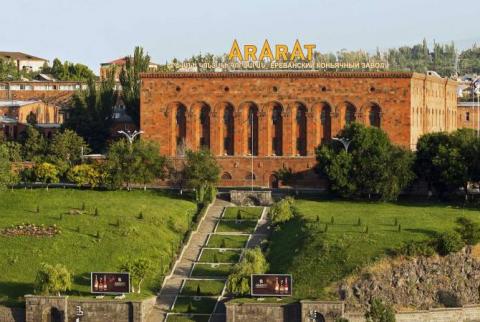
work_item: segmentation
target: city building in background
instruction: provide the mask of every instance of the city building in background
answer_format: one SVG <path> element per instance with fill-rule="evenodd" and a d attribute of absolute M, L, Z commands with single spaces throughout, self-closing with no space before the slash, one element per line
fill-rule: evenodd
<path fill-rule="evenodd" d="M 124 69 L 128 59 L 130 59 L 130 57 L 126 56 L 106 63 L 101 63 L 100 68 L 100 79 L 103 80 L 107 78 L 108 72 L 109 71 L 113 68 L 115 68 L 115 82 L 119 82 L 120 78 L 120 74 L 123 69 Z M 158 67 L 158 65 L 152 62 L 151 62 L 149 66 L 149 71 L 153 72 L 157 71 Z"/>
<path fill-rule="evenodd" d="M 35 72 L 40 71 L 46 62 L 48 65 L 48 60 L 31 55 L 20 52 L 12 52 L 0 51 L 0 59 L 13 61 L 16 66 L 18 71 Z"/>

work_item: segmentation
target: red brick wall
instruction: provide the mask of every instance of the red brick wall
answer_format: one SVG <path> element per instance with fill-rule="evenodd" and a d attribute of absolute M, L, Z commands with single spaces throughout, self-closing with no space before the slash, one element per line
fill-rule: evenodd
<path fill-rule="evenodd" d="M 249 73 L 143 74 L 142 79 L 141 108 L 141 129 L 145 132 L 144 138 L 157 141 L 160 145 L 161 153 L 173 157 L 177 154 L 176 123 L 176 110 L 179 105 L 186 107 L 186 142 L 187 148 L 199 149 L 200 123 L 199 117 L 202 106 L 210 106 L 210 149 L 216 155 L 223 169 L 232 175 L 232 181 L 222 180 L 221 185 L 250 185 L 244 178 L 251 171 L 248 155 L 248 108 L 252 105 L 258 106 L 259 146 L 259 156 L 255 158 L 257 185 L 268 186 L 270 176 L 285 163 L 295 171 L 307 174 L 304 184 L 315 185 L 315 178 L 310 175 L 314 162 L 314 150 L 323 140 L 323 126 L 320 118 L 322 107 L 327 103 L 331 109 L 331 136 L 335 136 L 345 125 L 345 113 L 347 102 L 356 107 L 356 121 L 368 125 L 370 106 L 374 104 L 380 108 L 381 126 L 393 142 L 406 148 L 413 148 L 418 137 L 412 138 L 411 126 L 413 93 L 412 88 L 420 87 L 423 94 L 424 87 L 434 87 L 431 105 L 440 110 L 446 107 L 446 81 L 433 79 L 424 75 L 408 73 L 335 73 L 301 72 L 279 73 L 260 72 Z M 223 112 L 226 104 L 234 107 L 234 156 L 225 158 L 223 148 Z M 283 156 L 272 156 L 272 111 L 275 104 L 283 107 Z M 299 106 L 305 107 L 307 112 L 306 138 L 307 156 L 297 156 L 296 141 L 299 130 L 296 124 L 296 113 Z M 419 106 L 424 106 L 424 100 L 417 99 Z M 412 78 L 419 79 L 415 83 Z"/>

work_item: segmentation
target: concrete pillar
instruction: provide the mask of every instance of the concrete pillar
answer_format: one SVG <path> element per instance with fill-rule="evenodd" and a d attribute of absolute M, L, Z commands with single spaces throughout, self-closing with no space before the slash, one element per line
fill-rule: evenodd
<path fill-rule="evenodd" d="M 271 124 L 271 111 L 268 106 L 264 106 L 259 113 L 258 127 L 259 127 L 258 131 L 259 143 L 258 156 L 269 156 L 272 154 L 271 141 L 272 141 L 271 134 L 272 127 Z"/>
<path fill-rule="evenodd" d="M 307 124 L 306 123 L 307 129 L 306 145 L 307 151 L 307 156 L 311 156 L 315 154 L 315 149 L 317 145 L 318 147 L 319 141 L 319 126 L 320 120 L 316 113 L 317 109 L 312 109 L 307 112 L 306 118 Z"/>
<path fill-rule="evenodd" d="M 245 115 L 246 113 L 244 109 L 234 112 L 234 156 L 244 156 L 246 153 L 246 148 L 248 147 L 247 142 L 247 137 L 246 133 L 247 125 Z"/>
<path fill-rule="evenodd" d="M 293 116 L 293 111 L 288 108 L 282 113 L 283 127 L 282 139 L 283 153 L 284 156 L 291 156 L 295 155 L 295 139 L 294 122 L 295 118 Z"/>
<path fill-rule="evenodd" d="M 223 118 L 221 117 L 222 113 L 218 111 L 210 111 L 210 149 L 213 155 L 218 156 L 223 155 Z"/>

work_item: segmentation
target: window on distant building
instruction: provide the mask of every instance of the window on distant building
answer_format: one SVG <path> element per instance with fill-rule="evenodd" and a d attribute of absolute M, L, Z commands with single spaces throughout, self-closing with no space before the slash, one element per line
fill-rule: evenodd
<path fill-rule="evenodd" d="M 466 121 L 470 121 L 470 112 L 466 112 Z"/>

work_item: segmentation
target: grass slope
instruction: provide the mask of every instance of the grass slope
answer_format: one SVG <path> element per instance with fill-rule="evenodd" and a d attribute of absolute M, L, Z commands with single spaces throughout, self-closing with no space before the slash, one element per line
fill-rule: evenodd
<path fill-rule="evenodd" d="M 223 290 L 225 282 L 222 280 L 187 280 L 182 290 L 181 295 L 186 296 L 219 296 Z M 197 290 L 201 291 L 197 294 Z"/>
<path fill-rule="evenodd" d="M 328 298 L 327 286 L 333 282 L 340 280 L 357 269 L 384 256 L 408 240 L 422 240 L 432 237 L 438 233 L 454 229 L 456 217 L 464 216 L 480 223 L 480 210 L 465 210 L 438 203 L 376 203 L 337 201 L 296 200 L 295 205 L 300 217 L 289 222 L 273 233 L 268 258 L 271 265 L 271 271 L 275 273 L 292 273 L 294 282 L 293 287 L 294 296 L 301 298 Z M 394 225 L 396 217 L 401 227 L 401 231 Z M 325 224 L 329 227 L 325 233 Z M 364 232 L 368 225 L 368 233 Z M 361 224 L 357 225 L 360 217 Z"/>
<path fill-rule="evenodd" d="M 154 273 L 143 284 L 143 295 L 151 295 L 161 279 L 162 270 L 166 268 L 189 226 L 196 208 L 194 203 L 158 192 L 150 191 L 96 191 L 61 189 L 0 191 L 0 229 L 13 225 L 25 223 L 56 225 L 61 229 L 61 234 L 53 238 L 19 237 L 0 236 L 0 304 L 17 305 L 24 294 L 33 293 L 33 282 L 41 262 L 53 264 L 60 263 L 66 265 L 74 274 L 74 283 L 71 295 L 89 295 L 90 271 L 117 271 L 118 267 L 125 258 L 147 257 L 152 260 Z M 84 202 L 86 213 L 78 214 L 71 209 L 81 209 Z M 101 233 L 101 238 L 96 238 L 97 231 Z M 141 211 L 144 219 L 137 218 Z M 98 216 L 93 215 L 98 208 Z M 35 213 L 38 205 L 40 212 Z"/>
<path fill-rule="evenodd" d="M 227 207 L 222 218 L 225 219 L 235 219 L 254 220 L 258 220 L 261 216 L 263 209 L 263 207 Z"/>
<path fill-rule="evenodd" d="M 214 234 L 212 235 L 211 235 L 209 240 L 207 244 L 207 247 L 214 248 L 244 248 L 248 240 L 248 236 L 242 235 L 236 235 L 238 236 L 232 235 Z"/>

